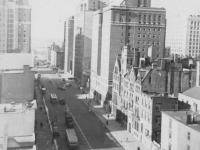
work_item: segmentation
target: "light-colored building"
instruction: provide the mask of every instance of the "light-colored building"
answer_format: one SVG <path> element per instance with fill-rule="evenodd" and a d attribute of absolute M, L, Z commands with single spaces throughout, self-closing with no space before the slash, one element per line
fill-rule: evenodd
<path fill-rule="evenodd" d="M 0 53 L 31 53 L 31 8 L 29 5 L 29 0 L 0 0 L 0 15 L 1 13 L 0 20 L 1 18 L 0 26 L 1 24 L 0 31 L 0 39 L 1 37 L 0 46 Z"/>
<path fill-rule="evenodd" d="M 74 32 L 74 16 L 72 16 L 68 18 L 65 22 L 65 57 L 64 68 L 65 74 L 69 74 L 72 75 L 73 73 L 72 67 L 73 65 L 73 48 Z"/>
<path fill-rule="evenodd" d="M 97 10 L 101 9 L 106 6 L 109 1 L 107 0 L 81 0 L 78 6 L 77 5 L 77 10 L 74 21 L 74 35 L 73 54 L 73 76 L 77 77 L 81 82 L 82 86 L 86 86 L 89 85 L 90 79 L 91 63 L 92 43 L 92 35 L 93 29 L 92 31 L 93 17 L 93 12 Z"/>
<path fill-rule="evenodd" d="M 29 66 L 27 65 L 25 65 L 23 69 L 16 69 L 0 70 L 0 102 L 1 104 L 6 103 L 16 102 L 17 103 L 23 103 L 33 99 L 34 97 L 34 81 L 35 75 L 34 71 L 31 71 Z"/>
<path fill-rule="evenodd" d="M 51 50 L 51 65 L 59 68 L 62 70 L 64 70 L 64 52 L 62 51 Z"/>
<path fill-rule="evenodd" d="M 162 111 L 162 119 L 161 142 L 161 150 L 199 150 L 200 148 L 199 137 L 200 139 L 200 115 L 194 116 L 193 112 L 189 111 Z"/>
<path fill-rule="evenodd" d="M 93 14 L 93 32 L 96 32 L 93 34 L 92 49 L 91 72 L 91 81 L 90 92 L 98 94 L 102 105 L 106 99 L 107 93 L 112 89 L 113 71 L 116 58 L 121 52 L 124 46 L 125 45 L 130 44 L 132 48 L 138 48 L 140 52 L 141 57 L 146 57 L 148 54 L 148 48 L 153 46 L 153 51 L 156 51 L 156 57 L 163 57 L 163 53 L 165 37 L 165 20 L 166 12 L 164 8 L 154 8 L 150 7 L 151 0 L 142 1 L 134 0 L 124 0 L 120 5 L 113 6 L 112 3 L 107 7 L 103 8 L 102 11 L 98 11 Z"/>
<path fill-rule="evenodd" d="M 7 53 L 3 53 L 5 54 L 0 54 L 0 70 L 13 69 L 23 69 L 24 67 L 24 65 L 28 65 L 29 67 L 33 67 L 34 65 L 34 60 L 33 56 L 35 55 L 31 54 L 24 54 L 24 53 L 19 54 Z"/>
<path fill-rule="evenodd" d="M 4 145 L 7 149 L 24 149 L 24 148 L 28 150 L 36 150 L 35 141 L 35 110 L 37 109 L 37 105 L 36 101 L 29 101 L 31 102 L 23 103 L 0 104 L 0 148 L 1 150 Z"/>
<path fill-rule="evenodd" d="M 176 54 L 184 56 L 194 56 L 192 57 L 199 56 L 200 54 L 200 49 L 199 45 L 200 41 L 199 42 L 200 34 L 200 30 L 199 32 L 200 26 L 200 15 L 191 15 L 177 14 L 173 14 L 175 15 L 171 15 L 170 19 L 167 20 L 167 25 L 166 42 L 166 46 L 172 47 L 171 48 L 171 52 L 172 54 Z"/>

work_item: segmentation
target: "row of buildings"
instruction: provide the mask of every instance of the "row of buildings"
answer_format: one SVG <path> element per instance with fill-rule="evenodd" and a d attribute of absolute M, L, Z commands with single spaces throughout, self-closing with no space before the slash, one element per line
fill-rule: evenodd
<path fill-rule="evenodd" d="M 33 60 L 34 60 L 31 54 L 14 54 L 6 53 L 1 55 L 0 56 L 0 149 L 4 150 L 5 149 L 19 149 L 36 150 L 35 131 L 35 112 L 37 108 L 37 103 L 35 99 L 34 81 L 35 79 L 35 71 L 33 68 L 34 64 Z M 14 64 L 10 59 L 11 60 L 15 60 Z"/>
<path fill-rule="evenodd" d="M 65 74 L 73 76 L 79 79 L 83 87 L 89 85 L 90 91 L 97 103 L 104 106 L 106 110 L 115 116 L 116 120 L 124 126 L 134 137 L 145 145 L 149 149 L 176 150 L 189 149 L 196 150 L 200 148 L 196 140 L 199 136 L 199 112 L 199 98 L 198 94 L 199 88 L 199 61 L 197 57 L 199 54 L 199 15 L 175 13 L 172 17 L 166 19 L 166 9 L 151 7 L 151 0 L 134 0 L 112 1 L 90 0 L 81 0 L 75 15 L 68 18 L 65 23 L 65 53 L 64 68 Z"/>
<path fill-rule="evenodd" d="M 200 61 L 192 59 L 176 59 L 172 60 L 168 58 L 162 58 L 158 59 L 154 62 L 150 61 L 152 59 L 146 59 L 144 65 L 139 57 L 139 50 L 132 48 L 129 45 L 124 47 L 121 54 L 116 59 L 113 74 L 112 101 L 104 101 L 107 110 L 115 116 L 116 120 L 124 126 L 136 139 L 144 144 L 148 149 L 155 150 L 172 149 L 170 150 L 186 149 L 188 146 L 191 149 L 199 149 L 199 146 L 195 140 L 187 143 L 187 139 L 180 136 L 187 133 L 188 127 L 196 126 L 197 130 L 200 125 L 198 121 L 199 111 L 198 103 L 199 99 L 198 93 L 199 87 L 199 73 Z M 194 131 L 190 130 L 194 139 L 200 136 L 199 130 Z M 94 98 L 98 103 L 101 100 L 99 95 L 96 91 L 94 94 Z M 168 131 L 169 119 L 173 120 L 173 126 L 175 126 Z M 196 118 L 196 121 L 190 121 L 192 113 Z M 182 123 L 185 125 L 182 130 L 178 130 Z M 184 139 L 187 144 L 180 146 L 180 144 Z M 196 64 L 197 67 L 192 68 L 191 64 Z M 170 138 L 173 134 L 173 139 Z"/>

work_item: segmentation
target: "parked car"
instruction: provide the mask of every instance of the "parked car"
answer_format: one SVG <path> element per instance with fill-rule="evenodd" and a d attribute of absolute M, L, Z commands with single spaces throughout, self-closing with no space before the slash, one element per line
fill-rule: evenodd
<path fill-rule="evenodd" d="M 65 99 L 63 98 L 61 98 L 60 97 L 59 102 L 61 105 L 65 105 Z"/>
<path fill-rule="evenodd" d="M 58 127 L 54 127 L 53 134 L 55 136 L 60 136 L 60 134 L 58 130 Z"/>
<path fill-rule="evenodd" d="M 71 83 L 66 83 L 66 87 L 70 87 L 71 85 Z"/>
<path fill-rule="evenodd" d="M 65 78 L 62 78 L 61 81 L 66 81 Z"/>

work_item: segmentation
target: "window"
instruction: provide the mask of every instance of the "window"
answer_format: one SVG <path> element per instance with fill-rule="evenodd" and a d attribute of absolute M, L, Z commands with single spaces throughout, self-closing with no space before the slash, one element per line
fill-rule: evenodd
<path fill-rule="evenodd" d="M 141 28 L 138 28 L 139 31 L 141 31 Z"/>
<path fill-rule="evenodd" d="M 156 104 L 155 107 L 155 109 L 156 111 L 160 111 L 160 104 Z"/>
<path fill-rule="evenodd" d="M 187 146 L 187 150 L 190 150 L 190 146 L 188 144 Z"/>
<path fill-rule="evenodd" d="M 173 150 L 171 148 L 171 144 L 169 142 L 168 149 L 169 150 Z"/>
<path fill-rule="evenodd" d="M 173 138 L 172 137 L 172 133 L 173 132 L 169 131 L 169 139 Z"/>
<path fill-rule="evenodd" d="M 169 128 L 172 129 L 172 121 L 173 120 L 169 119 Z"/>
<path fill-rule="evenodd" d="M 128 33 L 128 36 L 130 36 L 130 33 Z"/>
<path fill-rule="evenodd" d="M 190 140 L 190 132 L 188 132 L 187 135 L 187 139 Z"/>
<path fill-rule="evenodd" d="M 149 136 L 149 130 L 146 129 L 145 132 L 145 136 Z"/>

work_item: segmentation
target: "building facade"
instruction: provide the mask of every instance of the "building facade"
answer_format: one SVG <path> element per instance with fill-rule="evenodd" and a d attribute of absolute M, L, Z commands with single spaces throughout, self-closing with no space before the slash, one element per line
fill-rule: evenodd
<path fill-rule="evenodd" d="M 200 34 L 200 30 L 199 32 L 200 24 L 200 15 L 187 15 L 175 14 L 171 16 L 167 23 L 168 24 L 167 28 L 166 41 L 166 46 L 170 46 L 171 48 L 171 52 L 172 54 L 176 54 L 184 56 L 191 56 L 195 57 L 200 55 L 200 49 L 199 45 L 200 41 L 199 42 Z"/>
<path fill-rule="evenodd" d="M 68 18 L 65 22 L 65 57 L 64 68 L 65 74 L 69 74 L 72 75 L 73 73 L 72 67 L 73 65 L 73 48 L 74 32 L 74 16 L 72 16 Z"/>
<path fill-rule="evenodd" d="M 139 49 L 141 57 L 146 57 L 148 54 L 148 49 L 150 46 L 154 46 L 158 57 L 163 57 L 163 52 L 165 37 L 165 16 L 166 14 L 165 9 L 153 8 L 150 7 L 150 0 L 145 1 L 141 1 L 141 4 L 136 1 L 131 1 L 127 0 L 119 6 L 111 6 L 106 7 L 100 12 L 95 12 L 93 17 L 94 19 L 93 30 L 96 26 L 97 34 L 93 34 L 92 48 L 91 73 L 91 93 L 96 93 L 100 95 L 101 99 L 101 105 L 106 100 L 106 96 L 109 90 L 112 89 L 113 71 L 114 66 L 116 58 L 123 48 L 123 46 L 128 44 L 132 46 L 131 47 Z"/>
<path fill-rule="evenodd" d="M 199 131 L 200 123 L 200 115 L 194 116 L 193 115 L 191 111 L 163 111 L 162 114 L 162 129 L 161 134 L 162 132 L 161 139 L 161 149 L 164 150 L 184 150 L 182 149 L 191 150 L 199 150 L 200 148 L 200 144 L 198 139 L 200 138 L 200 129 Z"/>
<path fill-rule="evenodd" d="M 51 65 L 59 68 L 62 70 L 64 70 L 64 53 L 65 52 L 61 51 L 52 50 L 51 53 Z"/>
<path fill-rule="evenodd" d="M 31 53 L 31 8 L 29 5 L 29 1 L 27 0 L 1 0 L 0 3 L 0 9 L 1 17 L 0 15 L 1 21 L 1 31 L 0 35 L 1 39 L 0 44 L 0 53 Z"/>
<path fill-rule="evenodd" d="M 0 96 L 1 100 L 0 102 L 1 104 L 6 103 L 16 102 L 17 103 L 24 103 L 28 101 L 29 100 L 33 100 L 34 96 L 34 79 L 35 75 L 33 70 L 32 72 L 27 64 L 26 66 L 25 64 L 24 69 L 10 69 L 6 71 L 7 70 L 1 70 L 0 81 Z"/>

